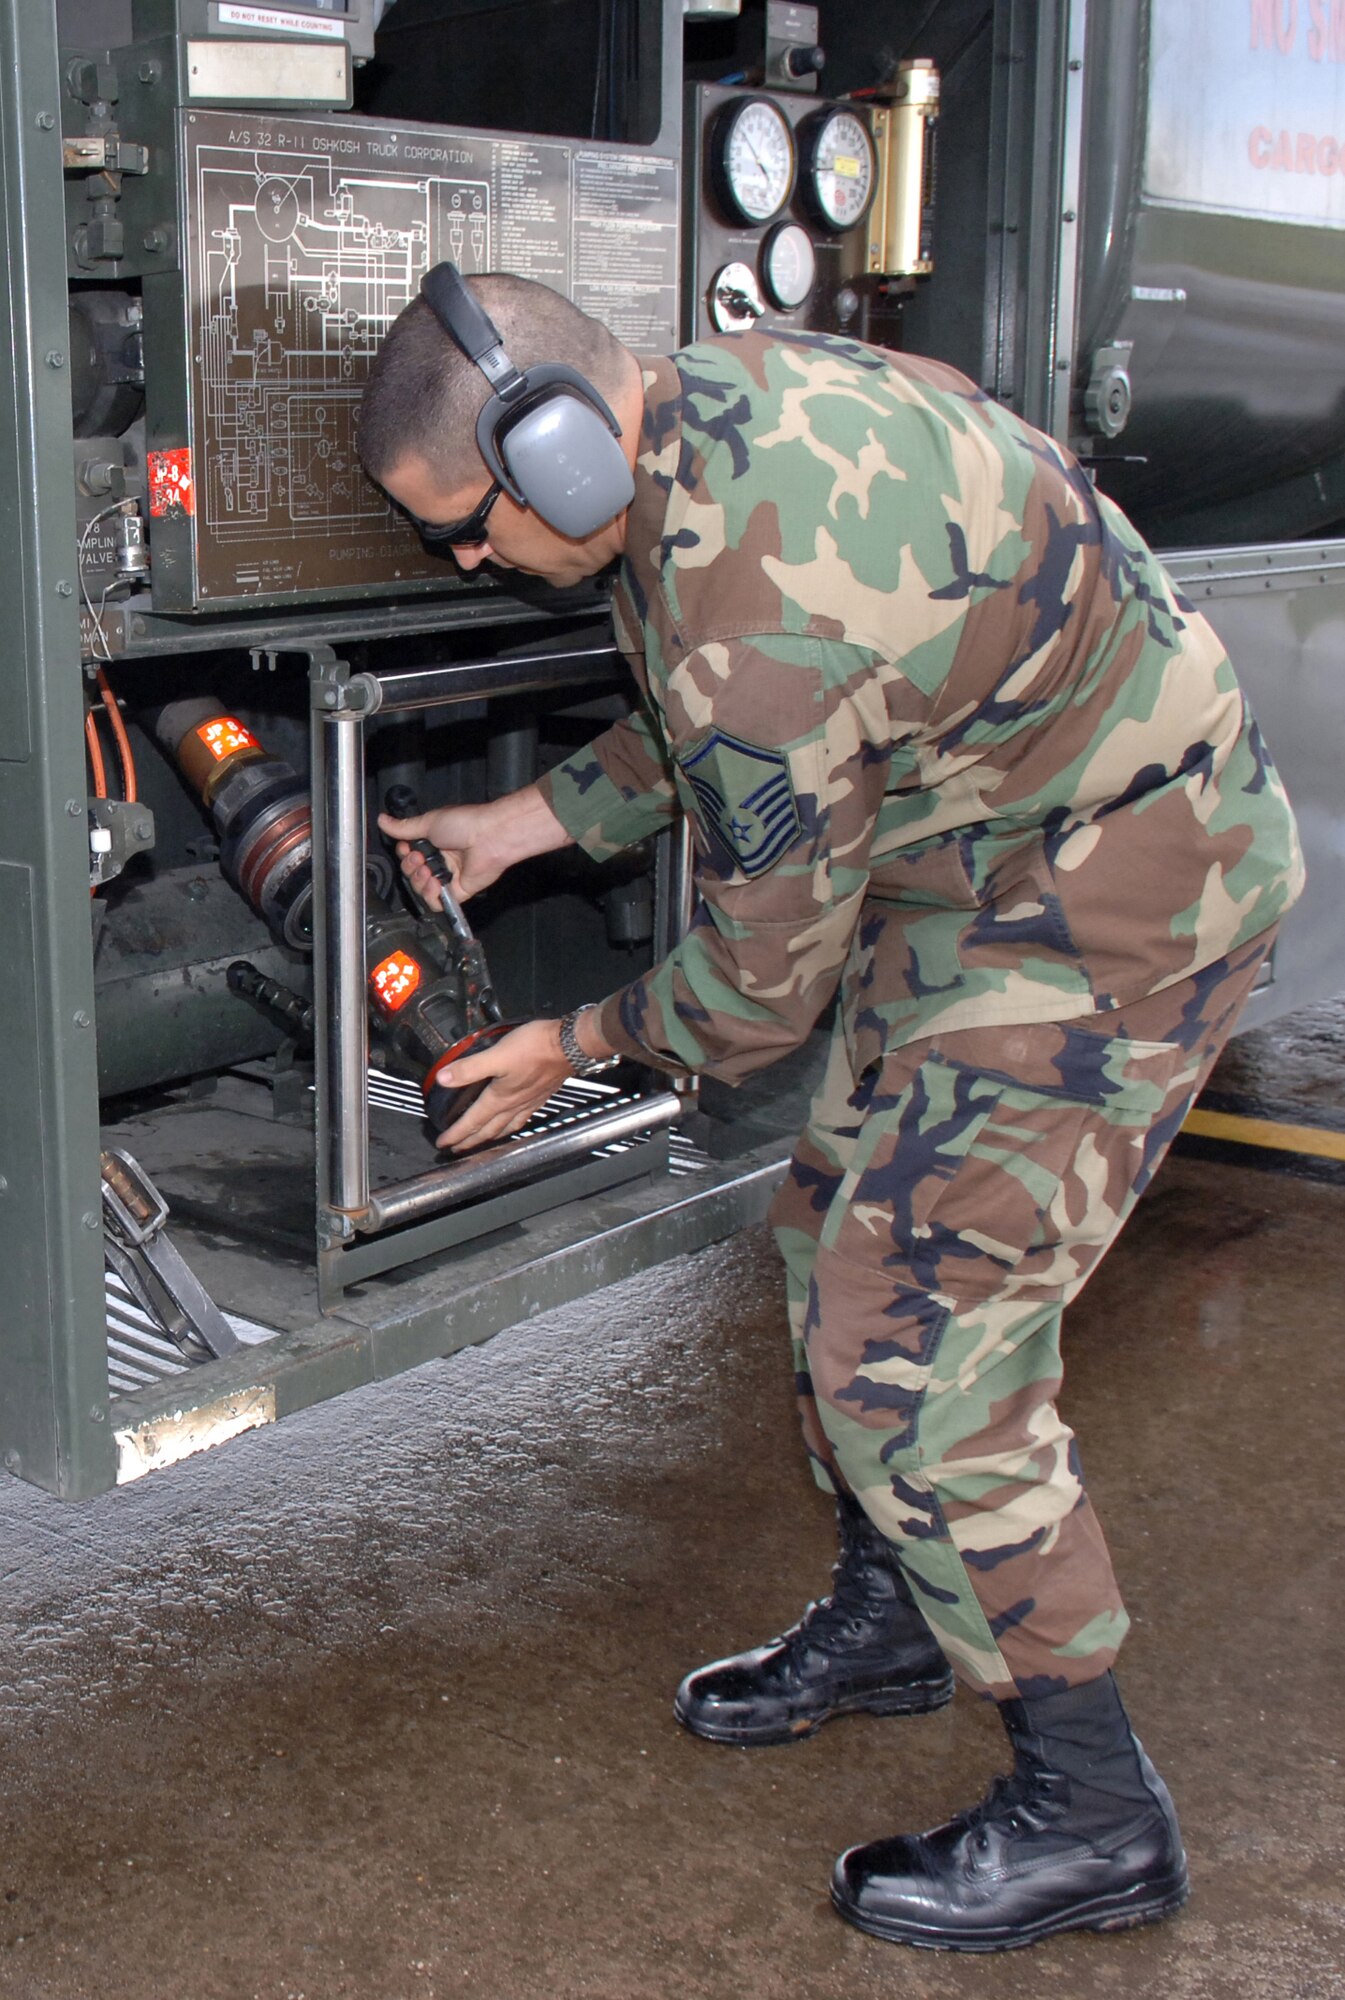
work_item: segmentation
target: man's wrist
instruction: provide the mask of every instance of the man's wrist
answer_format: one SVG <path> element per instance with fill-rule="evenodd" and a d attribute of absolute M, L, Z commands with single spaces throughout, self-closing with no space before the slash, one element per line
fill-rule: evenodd
<path fill-rule="evenodd" d="M 562 1053 L 576 1075 L 592 1075 L 613 1065 L 617 1055 L 602 1033 L 597 1006 L 587 1005 L 568 1013 L 557 1026 Z"/>
<path fill-rule="evenodd" d="M 489 808 L 493 818 L 492 835 L 497 848 L 507 855 L 509 865 L 573 844 L 573 839 L 550 807 L 537 784 L 533 783 L 516 792 L 492 801 Z"/>

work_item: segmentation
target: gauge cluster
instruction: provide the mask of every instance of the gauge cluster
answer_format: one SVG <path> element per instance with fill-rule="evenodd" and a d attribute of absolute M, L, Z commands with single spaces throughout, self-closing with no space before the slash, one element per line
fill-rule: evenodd
<path fill-rule="evenodd" d="M 689 235 L 686 258 L 685 335 L 690 338 L 778 323 L 863 334 L 867 242 L 864 226 L 877 193 L 878 161 L 867 112 L 849 103 L 822 102 L 804 93 L 700 84 L 689 92 L 686 161 L 695 179 L 686 207 Z"/>

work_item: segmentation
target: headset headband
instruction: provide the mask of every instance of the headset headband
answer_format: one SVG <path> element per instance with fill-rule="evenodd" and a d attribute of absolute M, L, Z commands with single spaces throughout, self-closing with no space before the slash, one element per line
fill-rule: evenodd
<path fill-rule="evenodd" d="M 505 352 L 502 336 L 466 284 L 454 263 L 444 260 L 427 271 L 421 282 L 421 294 L 462 353 L 482 369 L 496 394 L 505 400 L 526 391 L 528 376 L 513 366 Z"/>

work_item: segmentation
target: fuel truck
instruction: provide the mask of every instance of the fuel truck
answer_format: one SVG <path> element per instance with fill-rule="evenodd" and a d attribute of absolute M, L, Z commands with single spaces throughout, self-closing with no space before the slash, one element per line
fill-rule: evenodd
<path fill-rule="evenodd" d="M 411 905 L 375 821 L 383 803 L 480 801 L 524 785 L 623 713 L 631 698 L 600 579 L 568 592 L 456 571 L 362 474 L 353 445 L 361 387 L 382 336 L 434 263 L 521 273 L 559 288 L 642 355 L 755 325 L 825 329 L 946 360 L 1071 449 L 1135 520 L 1227 642 L 1298 809 L 1310 882 L 1245 1019 L 1253 1025 L 1344 987 L 1339 753 L 1345 714 L 1345 13 L 1327 0 L 881 0 L 336 0 L 0 0 L 0 181 L 8 390 L 0 407 L 0 549 L 8 636 L 0 699 L 0 1248 L 6 1279 L 0 1448 L 5 1469 L 66 1499 L 98 1493 L 353 1387 L 442 1355 L 762 1217 L 803 1111 L 809 1049 L 732 1092 L 628 1068 L 565 1088 L 518 1137 L 455 1159 L 432 1148 L 433 1077 L 446 1052 L 607 994 L 672 947 L 691 913 L 688 835 L 678 826 L 601 871 L 571 852 L 529 864 L 465 911 Z"/>

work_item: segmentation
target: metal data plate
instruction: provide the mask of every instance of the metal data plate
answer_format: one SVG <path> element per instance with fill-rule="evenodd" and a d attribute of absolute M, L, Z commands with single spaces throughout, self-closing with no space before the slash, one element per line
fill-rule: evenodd
<path fill-rule="evenodd" d="M 677 173 L 675 160 L 622 147 L 358 120 L 201 110 L 183 114 L 181 164 L 189 379 L 186 406 L 151 370 L 149 482 L 156 610 L 210 610 L 442 588 L 455 572 L 425 550 L 358 468 L 353 441 L 357 407 L 373 353 L 431 263 L 450 257 L 468 273 L 499 269 L 545 281 L 604 322 L 637 353 L 667 353 L 676 345 Z"/>

